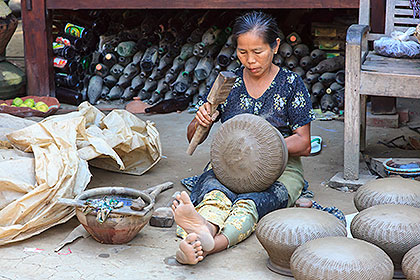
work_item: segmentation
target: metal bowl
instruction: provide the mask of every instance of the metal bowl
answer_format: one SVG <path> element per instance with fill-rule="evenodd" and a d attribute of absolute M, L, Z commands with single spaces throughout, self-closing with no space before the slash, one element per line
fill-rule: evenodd
<path fill-rule="evenodd" d="M 92 236 L 96 240 L 101 243 L 110 244 L 122 244 L 131 241 L 137 234 L 149 221 L 152 215 L 154 204 L 154 200 L 151 195 L 141 191 L 129 188 L 117 187 L 104 187 L 85 191 L 76 197 L 76 199 L 81 200 L 100 198 L 107 196 L 115 196 L 125 198 L 130 198 L 127 200 L 123 200 L 125 205 L 130 206 L 131 200 L 141 197 L 147 205 L 143 210 L 138 213 L 141 215 L 129 215 L 110 213 L 108 217 L 102 224 L 97 221 L 96 218 L 97 211 L 95 210 L 86 215 L 82 211 L 82 207 L 76 207 L 76 215 L 79 221 Z"/>

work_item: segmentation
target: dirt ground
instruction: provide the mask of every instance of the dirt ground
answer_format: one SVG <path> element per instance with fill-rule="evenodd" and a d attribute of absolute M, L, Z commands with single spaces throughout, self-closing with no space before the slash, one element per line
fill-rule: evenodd
<path fill-rule="evenodd" d="M 50 229 L 28 240 L 0 247 L 0 279 L 181 279 L 293 279 L 280 276 L 266 269 L 267 255 L 254 234 L 242 243 L 216 255 L 210 256 L 196 266 L 182 266 L 177 264 L 173 257 L 180 240 L 175 237 L 174 228 L 164 229 L 147 226 L 129 243 L 122 245 L 106 245 L 98 243 L 92 238 L 80 239 L 62 249 L 58 254 L 53 250 L 79 222 L 74 218 L 68 222 Z M 88 188 L 104 186 L 117 186 L 144 189 L 157 184 L 168 181 L 174 182 L 174 188 L 159 195 L 156 207 L 166 204 L 174 191 L 186 189 L 180 184 L 180 179 L 200 173 L 209 159 L 209 140 L 200 145 L 192 157 L 185 153 L 187 147 L 186 128 L 193 115 L 184 112 L 161 115 L 138 115 L 141 119 L 154 121 L 160 133 L 164 158 L 152 169 L 143 176 L 125 175 L 91 168 L 93 176 Z M 354 213 L 353 194 L 330 189 L 326 184 L 331 177 L 343 169 L 343 121 L 316 121 L 312 123 L 312 135 L 320 135 L 324 141 L 321 154 L 303 159 L 305 177 L 315 195 L 313 199 L 324 206 L 335 206 L 343 210 L 345 214 Z M 388 148 L 376 142 L 389 140 L 400 135 L 419 137 L 420 135 L 406 127 L 391 129 L 369 127 L 367 132 L 368 140 L 366 154 L 375 157 L 420 157 L 419 151 L 409 151 Z M 409 108 L 414 123 L 419 121 L 419 102 L 411 100 L 399 100 L 399 106 Z M 21 31 L 18 31 L 8 49 L 8 54 L 22 55 Z M 361 162 L 362 172 L 368 173 L 365 163 Z M 40 248 L 38 252 L 30 252 L 32 248 Z M 212 131 L 217 130 L 217 124 Z"/>

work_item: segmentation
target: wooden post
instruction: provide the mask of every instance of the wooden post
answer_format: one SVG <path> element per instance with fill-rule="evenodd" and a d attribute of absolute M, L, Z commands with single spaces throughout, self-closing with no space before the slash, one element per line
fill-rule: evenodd
<path fill-rule="evenodd" d="M 366 34 L 369 29 L 368 25 L 353 25 L 349 27 L 347 34 L 346 53 L 345 98 L 345 110 L 344 133 L 344 180 L 357 180 L 359 177 L 359 161 L 360 139 L 360 80 L 361 58 L 362 52 L 361 47 L 363 38 L 366 39 Z"/>
<path fill-rule="evenodd" d="M 52 61 L 52 37 L 50 29 L 51 29 L 51 18 L 46 9 L 46 0 L 22 0 L 21 4 L 22 10 L 23 29 L 24 35 L 25 64 L 27 79 L 27 95 L 46 96 L 55 96 L 54 87 L 54 79 Z"/>
<path fill-rule="evenodd" d="M 360 124 L 360 151 L 364 151 L 366 146 L 366 121 L 367 115 L 366 117 L 367 109 L 367 104 L 366 99 L 367 101 L 367 96 L 365 95 L 361 95 L 360 98 L 360 117 L 361 115 Z"/>
<path fill-rule="evenodd" d="M 369 25 L 370 23 L 370 0 L 360 0 L 359 9 L 359 24 L 365 25 Z"/>

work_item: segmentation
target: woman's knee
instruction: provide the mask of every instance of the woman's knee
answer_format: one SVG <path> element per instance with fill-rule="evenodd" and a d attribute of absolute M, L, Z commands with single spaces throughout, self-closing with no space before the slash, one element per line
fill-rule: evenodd
<path fill-rule="evenodd" d="M 258 220 L 258 213 L 255 202 L 251 200 L 239 200 L 233 205 L 230 213 L 224 224 L 223 228 L 221 232 L 227 239 L 229 242 L 229 247 L 233 246 L 242 241 L 252 234 L 256 227 Z"/>

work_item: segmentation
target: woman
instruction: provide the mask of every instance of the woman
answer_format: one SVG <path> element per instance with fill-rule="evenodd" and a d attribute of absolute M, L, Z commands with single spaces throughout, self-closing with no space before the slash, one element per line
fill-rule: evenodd
<path fill-rule="evenodd" d="M 297 200 L 304 185 L 303 172 L 300 156 L 310 155 L 310 123 L 313 119 L 310 97 L 300 77 L 293 72 L 280 68 L 272 63 L 273 57 L 277 52 L 280 44 L 279 30 L 273 18 L 261 12 L 250 12 L 238 18 L 233 26 L 233 33 L 236 40 L 237 55 L 243 66 L 235 72 L 238 77 L 225 103 L 218 107 L 218 114 L 212 116 L 208 114 L 210 107 L 208 103 L 204 103 L 199 109 L 194 119 L 188 127 L 188 136 L 189 142 L 198 124 L 208 127 L 218 118 L 223 122 L 238 114 L 249 113 L 262 116 L 284 135 L 289 154 L 289 159 L 286 169 L 280 178 L 267 190 L 262 192 L 238 194 L 232 192 L 218 181 L 211 169 L 202 174 L 193 189 L 190 198 L 186 192 L 182 192 L 172 206 L 177 224 L 189 235 L 181 242 L 176 255 L 178 262 L 185 264 L 196 264 L 209 254 L 216 253 L 234 245 L 248 237 L 254 230 L 258 220 L 271 211 L 293 205 Z"/>

